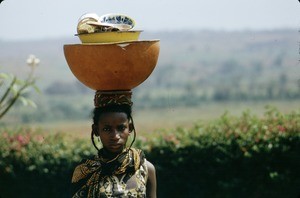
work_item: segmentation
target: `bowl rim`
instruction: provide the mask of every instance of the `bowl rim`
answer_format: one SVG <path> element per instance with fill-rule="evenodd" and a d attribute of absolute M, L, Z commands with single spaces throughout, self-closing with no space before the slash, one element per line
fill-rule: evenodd
<path fill-rule="evenodd" d="M 140 33 L 144 31 L 142 30 L 129 30 L 127 31 L 116 31 L 100 32 L 88 33 L 74 34 L 76 36 L 86 36 L 98 34 L 100 35 L 101 34 L 107 34 L 111 33 L 115 34 L 114 33 L 118 34 L 125 33 L 136 33 L 140 32 Z"/>
<path fill-rule="evenodd" d="M 92 46 L 99 45 L 99 46 L 106 45 L 111 45 L 126 44 L 144 43 L 145 42 L 160 42 L 160 39 L 153 39 L 149 40 L 142 40 L 126 41 L 111 42 L 103 43 L 89 43 L 73 44 L 64 44 L 64 46 L 75 46 L 86 45 L 84 46 L 89 45 L 94 45 Z"/>

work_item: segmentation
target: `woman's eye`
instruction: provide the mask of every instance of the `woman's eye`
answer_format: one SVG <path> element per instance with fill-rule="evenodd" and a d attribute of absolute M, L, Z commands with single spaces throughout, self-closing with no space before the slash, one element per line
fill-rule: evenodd
<path fill-rule="evenodd" d="M 118 131 L 124 131 L 126 128 L 126 126 L 119 126 L 118 129 Z"/>
<path fill-rule="evenodd" d="M 108 132 L 110 131 L 110 128 L 106 127 L 102 129 L 103 131 Z"/>

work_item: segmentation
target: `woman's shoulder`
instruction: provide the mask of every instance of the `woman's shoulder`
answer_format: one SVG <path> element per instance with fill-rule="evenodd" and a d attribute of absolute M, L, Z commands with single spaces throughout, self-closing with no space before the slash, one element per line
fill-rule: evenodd
<path fill-rule="evenodd" d="M 156 172 L 155 167 L 151 162 L 147 160 L 146 163 L 146 167 L 147 165 L 148 172 L 147 187 L 146 186 L 147 192 L 147 197 L 156 197 Z"/>
<path fill-rule="evenodd" d="M 153 172 L 154 171 L 155 173 L 155 167 L 151 162 L 146 159 L 145 158 L 145 163 L 147 167 L 148 171 Z"/>
<path fill-rule="evenodd" d="M 100 162 L 96 160 L 97 156 L 92 156 L 94 157 L 83 159 L 82 159 L 80 163 L 75 167 L 72 178 L 72 183 L 75 183 L 85 178 L 97 170 L 101 167 L 99 163 Z"/>
<path fill-rule="evenodd" d="M 155 176 L 156 169 L 155 171 L 155 166 L 149 161 L 146 159 L 145 158 L 145 163 L 147 170 L 148 174 L 148 178 L 149 176 L 152 177 L 153 177 L 154 174 Z"/>
<path fill-rule="evenodd" d="M 78 167 L 86 166 L 89 167 L 94 165 L 98 165 L 99 164 L 99 160 L 97 160 L 98 156 L 96 155 L 92 156 L 89 156 L 91 157 L 81 159 L 81 161 L 80 162 L 76 164 L 75 169 Z"/>

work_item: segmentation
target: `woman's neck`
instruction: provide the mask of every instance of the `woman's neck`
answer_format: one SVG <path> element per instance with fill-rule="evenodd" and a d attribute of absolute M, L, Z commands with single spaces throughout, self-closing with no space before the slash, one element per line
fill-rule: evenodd
<path fill-rule="evenodd" d="M 102 150 L 102 156 L 107 159 L 110 160 L 115 158 L 121 153 L 123 152 L 117 153 L 113 153 L 104 148 Z"/>

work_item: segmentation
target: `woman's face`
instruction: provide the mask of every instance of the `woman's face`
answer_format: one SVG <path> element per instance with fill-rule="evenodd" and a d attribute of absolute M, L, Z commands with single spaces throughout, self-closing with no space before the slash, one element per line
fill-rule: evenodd
<path fill-rule="evenodd" d="M 126 114 L 122 112 L 108 112 L 100 116 L 96 130 L 98 134 L 99 135 L 104 148 L 108 151 L 113 154 L 117 154 L 121 153 L 126 144 L 128 137 L 130 134 L 130 130 L 129 121 Z"/>

